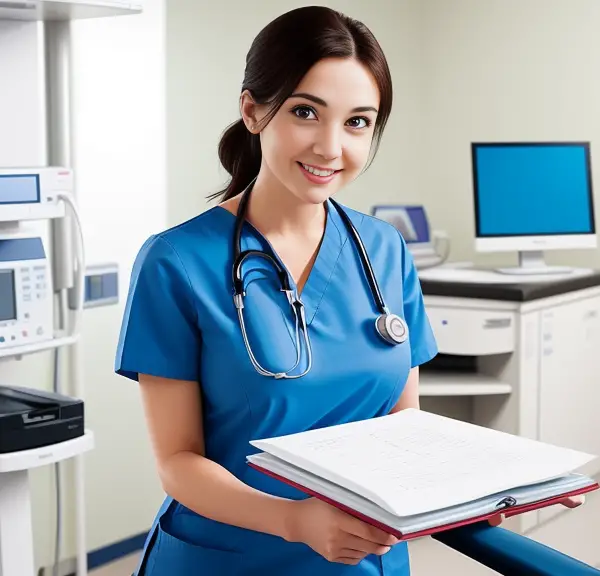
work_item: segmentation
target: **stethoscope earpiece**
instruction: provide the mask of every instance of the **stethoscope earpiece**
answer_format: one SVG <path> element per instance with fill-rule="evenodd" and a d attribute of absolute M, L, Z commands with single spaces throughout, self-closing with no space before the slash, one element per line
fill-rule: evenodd
<path fill-rule="evenodd" d="M 400 344 L 406 341 L 408 337 L 408 327 L 405 321 L 397 315 L 388 313 L 379 316 L 376 321 L 376 329 L 380 336 L 388 343 L 394 345 Z"/>

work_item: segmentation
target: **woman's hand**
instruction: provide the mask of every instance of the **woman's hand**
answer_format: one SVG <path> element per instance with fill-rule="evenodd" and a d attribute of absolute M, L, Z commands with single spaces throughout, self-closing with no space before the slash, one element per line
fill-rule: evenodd
<path fill-rule="evenodd" d="M 293 502 L 287 524 L 286 540 L 293 542 L 303 542 L 323 557 L 331 562 L 356 565 L 369 554 L 382 555 L 389 551 L 392 546 L 399 542 L 397 538 L 354 517 L 316 498 L 307 499 Z"/>
<path fill-rule="evenodd" d="M 581 505 L 585 502 L 585 495 L 575 496 L 566 498 L 560 501 L 560 504 L 568 508 L 575 508 Z M 504 514 L 500 513 L 487 520 L 493 526 L 497 526 L 501 524 L 504 519 Z"/>

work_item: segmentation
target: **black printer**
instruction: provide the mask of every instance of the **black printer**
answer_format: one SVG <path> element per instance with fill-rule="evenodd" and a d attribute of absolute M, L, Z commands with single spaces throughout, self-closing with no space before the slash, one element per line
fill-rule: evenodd
<path fill-rule="evenodd" d="M 22 387 L 0 385 L 0 453 L 8 453 L 46 446 L 75 438 L 84 435 L 84 404 L 82 400 L 62 395 L 57 393 Z"/>

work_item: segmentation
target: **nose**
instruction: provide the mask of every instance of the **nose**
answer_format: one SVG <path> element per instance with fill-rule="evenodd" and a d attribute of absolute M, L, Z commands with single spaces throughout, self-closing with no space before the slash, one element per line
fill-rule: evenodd
<path fill-rule="evenodd" d="M 328 160 L 336 159 L 342 155 L 342 137 L 338 128 L 334 126 L 323 126 L 317 132 L 315 142 L 313 148 L 314 153 Z"/>

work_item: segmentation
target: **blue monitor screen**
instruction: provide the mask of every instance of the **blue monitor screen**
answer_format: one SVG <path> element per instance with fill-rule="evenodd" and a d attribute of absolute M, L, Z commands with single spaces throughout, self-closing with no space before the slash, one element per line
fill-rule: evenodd
<path fill-rule="evenodd" d="M 595 233 L 591 179 L 589 161 L 589 145 L 585 143 L 551 144 L 472 144 L 477 237 L 577 234 L 588 234 Z"/>
<path fill-rule="evenodd" d="M 35 203 L 40 201 L 39 177 L 36 175 L 0 175 L 0 204 Z"/>

